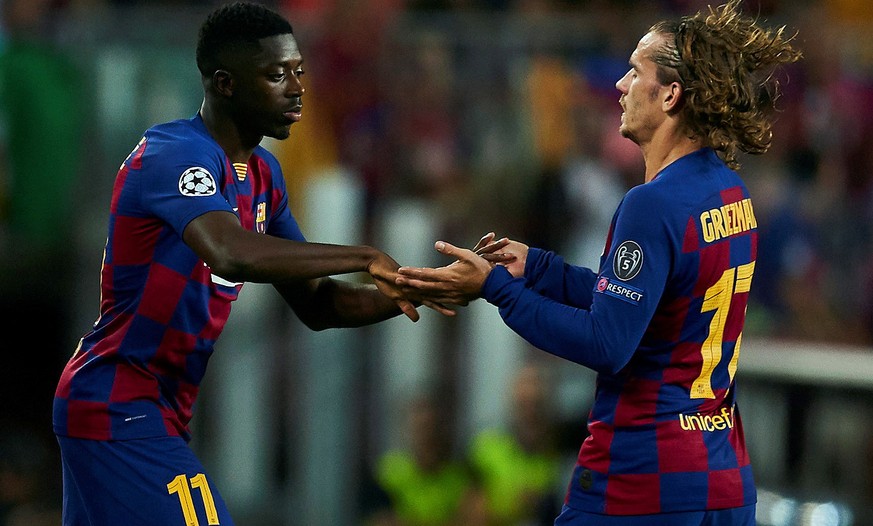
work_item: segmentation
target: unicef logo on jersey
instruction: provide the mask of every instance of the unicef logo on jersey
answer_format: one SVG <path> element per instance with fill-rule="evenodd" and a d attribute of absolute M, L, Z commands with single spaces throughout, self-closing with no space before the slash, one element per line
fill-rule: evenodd
<path fill-rule="evenodd" d="M 637 276 L 642 267 L 643 257 L 643 252 L 640 246 L 636 242 L 628 240 L 622 243 L 615 252 L 613 263 L 613 271 L 618 280 L 627 281 Z"/>
<path fill-rule="evenodd" d="M 205 168 L 199 167 L 193 167 L 184 171 L 181 176 L 179 182 L 179 189 L 181 194 L 187 196 L 207 196 L 215 194 L 217 186 L 213 177 Z"/>

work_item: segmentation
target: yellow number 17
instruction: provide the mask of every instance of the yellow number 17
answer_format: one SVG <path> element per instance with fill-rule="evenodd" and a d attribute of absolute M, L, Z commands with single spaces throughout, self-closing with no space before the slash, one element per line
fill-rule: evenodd
<path fill-rule="evenodd" d="M 749 292 L 755 266 L 754 262 L 727 269 L 716 283 L 706 290 L 701 312 L 716 311 L 710 323 L 709 332 L 701 348 L 702 362 L 701 373 L 692 384 L 690 395 L 691 399 L 708 398 L 715 398 L 712 386 L 712 373 L 722 358 L 723 337 L 732 300 L 734 294 L 745 293 Z M 728 367 L 729 378 L 732 380 L 736 371 L 740 350 L 742 334 L 737 337 L 734 351 Z"/>

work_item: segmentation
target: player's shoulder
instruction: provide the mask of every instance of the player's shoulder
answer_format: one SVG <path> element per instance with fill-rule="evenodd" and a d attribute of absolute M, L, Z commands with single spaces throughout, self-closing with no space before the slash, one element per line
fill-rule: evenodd
<path fill-rule="evenodd" d="M 664 184 L 657 178 L 649 182 L 640 184 L 631 188 L 626 194 L 623 200 L 623 207 L 639 208 L 647 210 L 654 210 L 663 211 L 672 205 L 674 195 L 669 185 Z"/>
<path fill-rule="evenodd" d="M 200 166 L 213 170 L 220 171 L 225 159 L 223 150 L 206 131 L 196 117 L 191 119 L 182 119 L 156 124 L 145 131 L 141 142 L 145 144 L 141 156 L 142 168 L 146 170 L 156 170 L 163 172 L 165 168 L 175 171 L 180 167 Z"/>
<path fill-rule="evenodd" d="M 202 124 L 198 122 L 197 118 L 179 119 L 154 125 L 145 132 L 146 139 L 152 147 L 171 151 L 192 148 L 201 148 L 207 151 L 220 150 L 220 146 L 215 141 L 206 131 Z"/>
<path fill-rule="evenodd" d="M 739 175 L 725 164 L 715 151 L 710 148 L 703 148 L 678 159 L 666 167 L 651 181 L 631 189 L 625 199 L 630 203 L 636 203 L 661 212 L 671 210 L 681 213 L 681 209 L 686 206 L 694 206 L 714 195 L 718 194 L 726 188 L 745 187 Z"/>

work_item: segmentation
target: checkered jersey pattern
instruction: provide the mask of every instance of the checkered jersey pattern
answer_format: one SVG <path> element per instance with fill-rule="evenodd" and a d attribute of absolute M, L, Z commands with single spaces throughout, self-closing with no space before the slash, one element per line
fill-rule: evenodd
<path fill-rule="evenodd" d="M 497 305 L 506 324 L 539 348 L 598 370 L 595 398 L 588 420 L 589 435 L 582 445 L 564 503 L 583 511 L 613 515 L 632 515 L 728 508 L 754 504 L 756 491 L 737 404 L 735 378 L 741 346 L 741 335 L 757 249 L 757 225 L 748 192 L 740 178 L 708 148 L 678 159 L 649 182 L 630 190 L 615 213 L 598 273 L 566 264 L 555 254 L 531 248 L 523 278 L 513 278 L 501 268 L 491 273 L 485 286 L 484 298 Z"/>
<path fill-rule="evenodd" d="M 221 211 L 235 214 L 245 229 L 290 239 L 305 240 L 288 208 L 285 183 L 277 160 L 262 147 L 257 148 L 245 167 L 233 166 L 218 144 L 210 137 L 199 116 L 150 127 L 119 169 L 112 193 L 108 231 L 101 273 L 101 294 L 99 318 L 83 338 L 63 371 L 55 393 L 53 425 L 57 435 L 103 440 L 174 436 L 190 439 L 188 426 L 198 391 L 215 343 L 223 329 L 242 284 L 231 283 L 211 273 L 210 268 L 181 240 L 187 223 L 206 212 Z"/>

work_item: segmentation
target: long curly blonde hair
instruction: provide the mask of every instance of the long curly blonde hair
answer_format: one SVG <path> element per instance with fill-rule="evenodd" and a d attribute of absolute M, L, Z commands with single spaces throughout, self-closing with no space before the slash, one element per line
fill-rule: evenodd
<path fill-rule="evenodd" d="M 650 27 L 650 32 L 668 36 L 663 46 L 654 52 L 651 58 L 658 66 L 658 79 L 663 84 L 679 82 L 684 90 L 683 121 L 691 137 L 700 139 L 718 152 L 729 166 L 738 169 L 737 153 L 762 154 L 770 148 L 772 136 L 770 117 L 780 94 L 780 85 L 774 74 L 779 66 L 800 60 L 802 53 L 791 45 L 797 33 L 786 37 L 785 26 L 774 29 L 764 28 L 753 18 L 742 14 L 739 7 L 741 0 L 731 0 L 715 9 L 710 6 L 708 14 L 699 13 L 673 21 L 661 21 Z"/>

